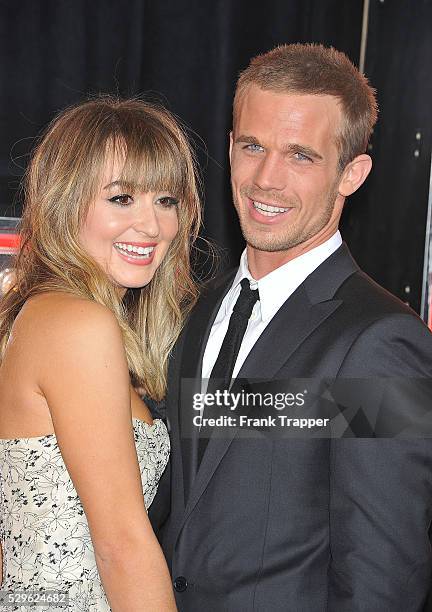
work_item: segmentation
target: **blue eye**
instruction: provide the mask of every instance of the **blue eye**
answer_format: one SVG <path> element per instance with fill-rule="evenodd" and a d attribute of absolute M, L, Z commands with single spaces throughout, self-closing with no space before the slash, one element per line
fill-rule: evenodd
<path fill-rule="evenodd" d="M 110 202 L 117 204 L 121 206 L 126 206 L 133 202 L 133 197 L 128 194 L 119 194 L 121 195 L 114 196 L 110 198 L 109 199 Z"/>
<path fill-rule="evenodd" d="M 260 145 L 256 143 L 250 143 L 252 144 L 248 144 L 243 147 L 245 149 L 252 152 L 259 152 L 263 150 L 263 147 Z"/>
<path fill-rule="evenodd" d="M 298 161 L 312 161 L 312 159 L 306 155 L 300 152 L 296 152 L 294 155 Z"/>
<path fill-rule="evenodd" d="M 157 203 L 158 203 L 164 208 L 171 208 L 178 205 L 179 201 L 179 200 L 173 197 L 168 196 L 164 196 L 157 199 Z"/>

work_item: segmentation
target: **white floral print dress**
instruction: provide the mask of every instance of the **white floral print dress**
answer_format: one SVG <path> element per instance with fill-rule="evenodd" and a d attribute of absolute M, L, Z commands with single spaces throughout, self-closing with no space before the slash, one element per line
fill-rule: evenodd
<path fill-rule="evenodd" d="M 6 591 L 16 593 L 13 597 L 16 603 L 0 603 L 0 612 L 51 612 L 67 610 L 73 612 L 109 612 L 110 608 L 100 581 L 86 517 L 63 460 L 54 433 L 41 437 L 8 440 L 0 439 L 0 540 L 3 551 L 3 583 L 0 588 L 3 598 Z M 170 447 L 168 432 L 162 420 L 156 418 L 151 426 L 140 419 L 133 418 L 134 435 L 146 508 L 150 506 L 156 493 L 158 482 L 168 462 Z M 69 604 L 66 608 L 63 602 L 57 606 L 52 601 L 45 605 L 23 604 L 23 600 L 29 591 L 41 593 L 40 601 L 54 593 L 67 593 Z"/>

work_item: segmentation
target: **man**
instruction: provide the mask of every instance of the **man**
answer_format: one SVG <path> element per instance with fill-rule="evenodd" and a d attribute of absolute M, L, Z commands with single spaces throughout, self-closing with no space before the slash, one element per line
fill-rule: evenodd
<path fill-rule="evenodd" d="M 255 58 L 241 75 L 236 89 L 230 148 L 233 198 L 247 246 L 237 270 L 201 297 L 175 349 L 170 368 L 167 407 L 172 438 L 171 515 L 163 533 L 163 546 L 172 570 L 178 608 L 185 612 L 318 612 L 322 611 L 413 612 L 423 608 L 431 576 L 432 556 L 428 532 L 432 514 L 432 441 L 417 439 L 285 439 L 265 435 L 245 437 L 235 428 L 226 427 L 226 435 L 216 435 L 199 422 L 209 439 L 202 442 L 185 426 L 192 410 L 192 390 L 184 381 L 210 378 L 209 388 L 214 390 L 213 379 L 246 378 L 250 380 L 329 379 L 431 378 L 432 372 L 432 342 L 430 332 L 410 309 L 360 272 L 337 230 L 345 199 L 361 186 L 371 169 L 371 158 L 364 152 L 377 114 L 373 89 L 342 53 L 317 45 L 287 45 Z M 201 417 L 211 412 L 207 405 Z"/>

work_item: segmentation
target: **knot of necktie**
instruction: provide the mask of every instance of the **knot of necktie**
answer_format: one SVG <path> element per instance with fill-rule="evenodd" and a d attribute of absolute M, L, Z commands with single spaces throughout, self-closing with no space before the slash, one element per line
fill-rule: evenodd
<path fill-rule="evenodd" d="M 244 278 L 241 282 L 241 291 L 237 300 L 233 308 L 233 312 L 247 320 L 250 318 L 253 308 L 257 300 L 259 300 L 259 294 L 258 289 L 254 290 L 250 289 L 250 283 L 248 279 Z"/>

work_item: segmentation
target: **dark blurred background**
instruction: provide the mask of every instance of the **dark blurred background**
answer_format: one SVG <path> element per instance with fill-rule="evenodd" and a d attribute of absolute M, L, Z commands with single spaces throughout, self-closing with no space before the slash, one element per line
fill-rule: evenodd
<path fill-rule="evenodd" d="M 60 109 L 101 92 L 129 96 L 141 94 L 163 103 L 186 123 L 198 151 L 205 187 L 205 234 L 226 249 L 226 265 L 235 264 L 244 245 L 231 201 L 227 152 L 233 92 L 237 76 L 253 56 L 284 42 L 321 42 L 346 52 L 353 62 L 359 66 L 362 35 L 366 44 L 364 71 L 378 91 L 380 118 L 369 149 L 375 166 L 365 186 L 347 202 L 341 232 L 359 263 L 371 276 L 418 311 L 420 306 L 430 169 L 431 131 L 432 0 L 270 0 L 261 3 L 248 0 L 37 0 L 0 0 L 0 215 L 21 216 L 18 187 L 36 136 Z M 368 10 L 367 24 L 363 19 L 366 2 Z"/>

